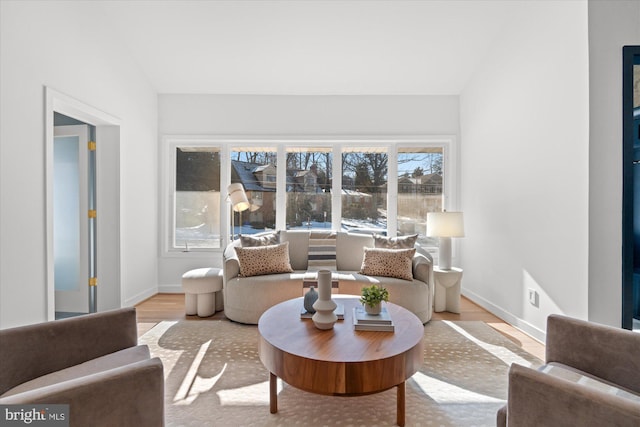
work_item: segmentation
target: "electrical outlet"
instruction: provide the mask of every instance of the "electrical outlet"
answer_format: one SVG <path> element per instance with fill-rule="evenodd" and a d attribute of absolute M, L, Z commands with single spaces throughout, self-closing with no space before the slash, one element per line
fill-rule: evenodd
<path fill-rule="evenodd" d="M 529 288 L 528 291 L 528 298 L 531 305 L 538 307 L 538 293 L 533 289 Z"/>

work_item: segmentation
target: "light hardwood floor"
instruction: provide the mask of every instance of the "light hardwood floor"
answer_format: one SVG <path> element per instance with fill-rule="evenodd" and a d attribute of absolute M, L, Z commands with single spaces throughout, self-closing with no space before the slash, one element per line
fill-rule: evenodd
<path fill-rule="evenodd" d="M 468 320 L 483 321 L 514 342 L 526 351 L 544 361 L 544 345 L 538 341 L 503 321 L 466 298 L 462 297 L 460 307 L 462 313 L 456 314 L 447 312 L 433 313 L 432 320 Z M 193 321 L 219 319 L 226 319 L 223 312 L 218 312 L 214 316 L 204 319 L 194 316 L 185 316 L 184 294 L 166 294 L 162 293 L 154 296 L 137 305 L 138 332 L 140 336 L 150 329 L 159 322 L 167 320 L 171 321 L 188 319 Z"/>

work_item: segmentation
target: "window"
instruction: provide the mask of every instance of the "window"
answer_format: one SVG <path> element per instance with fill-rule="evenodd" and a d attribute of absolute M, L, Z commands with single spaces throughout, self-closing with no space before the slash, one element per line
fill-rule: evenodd
<path fill-rule="evenodd" d="M 173 224 L 171 249 L 179 249 L 183 250 L 219 248 L 221 244 L 220 195 L 220 153 L 218 148 L 208 147 L 191 147 L 177 146 L 175 150 L 175 167 Z"/>
<path fill-rule="evenodd" d="M 389 159 L 386 148 L 371 149 L 343 149 L 342 160 L 342 185 L 341 192 L 342 214 L 342 228 L 349 231 L 367 233 L 374 232 L 386 234 L 387 228 L 387 189 L 388 163 Z"/>
<path fill-rule="evenodd" d="M 333 229 L 364 233 L 375 232 L 392 236 L 418 233 L 418 242 L 427 247 L 437 247 L 437 240 L 426 237 L 426 217 L 428 212 L 456 209 L 454 190 L 455 145 L 453 137 L 353 138 L 290 138 L 166 137 L 166 209 L 163 213 L 166 230 L 166 250 L 177 254 L 186 251 L 221 249 L 232 235 L 257 233 L 272 229 Z M 232 212 L 226 192 L 229 183 L 242 183 L 251 207 L 243 212 Z"/>
<path fill-rule="evenodd" d="M 400 147 L 397 154 L 398 172 L 397 217 L 397 229 L 399 235 L 418 234 L 418 242 L 427 246 L 437 246 L 437 239 L 426 237 L 426 217 L 428 212 L 441 212 L 443 208 L 443 147 Z"/>
<path fill-rule="evenodd" d="M 304 148 L 286 147 L 286 163 L 287 167 L 286 176 L 286 229 L 295 229 L 299 228 L 310 229 L 331 229 L 332 212 L 331 201 L 332 169 L 332 152 L 330 148 Z"/>
<path fill-rule="evenodd" d="M 231 152 L 231 174 L 230 183 L 242 183 L 251 207 L 245 212 L 233 212 L 234 235 L 241 234 L 253 234 L 270 229 L 275 229 L 276 213 L 277 155 L 275 148 L 253 147 L 234 147 Z"/>

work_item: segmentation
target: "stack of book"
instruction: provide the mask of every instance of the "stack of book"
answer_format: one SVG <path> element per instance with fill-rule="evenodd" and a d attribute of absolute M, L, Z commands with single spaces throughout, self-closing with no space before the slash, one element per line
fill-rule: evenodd
<path fill-rule="evenodd" d="M 379 315 L 371 315 L 367 313 L 363 307 L 354 307 L 353 312 L 354 329 L 364 331 L 377 331 L 394 332 L 394 325 L 390 315 L 385 306 Z"/>
<path fill-rule="evenodd" d="M 334 311 L 339 321 L 344 319 L 344 305 L 340 303 L 337 303 L 337 307 Z M 308 313 L 304 307 L 302 307 L 301 312 L 301 318 L 312 318 L 314 313 Z"/>

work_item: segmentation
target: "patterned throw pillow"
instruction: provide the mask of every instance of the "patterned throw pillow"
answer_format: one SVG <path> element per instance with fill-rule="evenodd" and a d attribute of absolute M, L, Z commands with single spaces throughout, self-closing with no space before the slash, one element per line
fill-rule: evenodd
<path fill-rule="evenodd" d="M 234 248 L 238 256 L 239 264 L 239 277 L 251 277 L 251 276 L 293 272 L 289 258 L 288 242 L 284 242 L 276 245 L 243 248 L 238 246 Z"/>
<path fill-rule="evenodd" d="M 413 280 L 412 271 L 412 259 L 415 253 L 415 248 L 409 249 L 396 249 L 368 248 L 364 247 L 364 256 L 360 272 L 362 274 L 373 276 L 377 276 L 392 277 L 407 280 Z"/>
<path fill-rule="evenodd" d="M 255 247 L 262 246 L 275 245 L 279 243 L 279 235 L 274 232 L 257 236 L 249 235 L 240 235 L 240 241 L 242 247 Z"/>
<path fill-rule="evenodd" d="M 408 249 L 413 248 L 416 242 L 418 234 L 411 235 L 399 237 L 389 237 L 378 234 L 373 234 L 374 242 L 374 246 L 377 248 L 400 249 Z"/>

